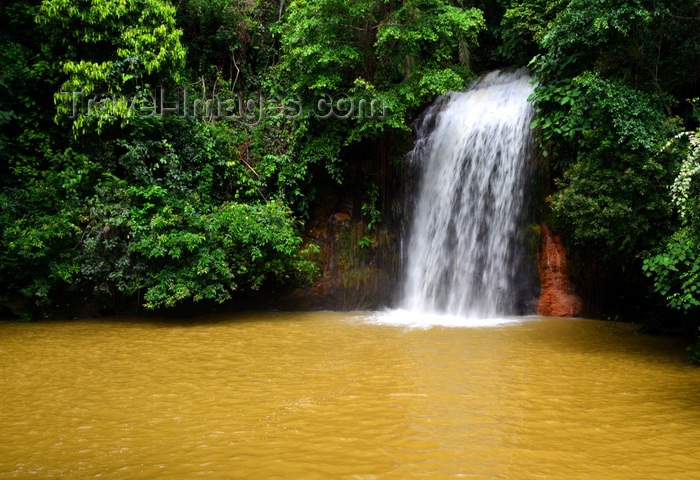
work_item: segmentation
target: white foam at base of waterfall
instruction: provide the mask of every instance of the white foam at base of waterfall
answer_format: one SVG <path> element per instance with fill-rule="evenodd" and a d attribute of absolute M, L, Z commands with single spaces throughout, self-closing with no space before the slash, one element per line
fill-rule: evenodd
<path fill-rule="evenodd" d="M 394 309 L 374 313 L 365 320 L 370 323 L 420 329 L 426 329 L 434 327 L 471 328 L 498 327 L 522 323 L 528 317 L 504 317 L 482 318 L 468 318 L 463 316 L 443 314 L 429 314 L 401 309 Z"/>

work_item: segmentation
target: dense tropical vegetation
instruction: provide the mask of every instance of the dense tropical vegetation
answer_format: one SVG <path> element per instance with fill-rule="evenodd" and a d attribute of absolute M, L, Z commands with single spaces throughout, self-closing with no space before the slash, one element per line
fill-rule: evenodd
<path fill-rule="evenodd" d="M 56 311 L 90 301 L 110 311 L 124 304 L 158 308 L 199 300 L 225 301 L 240 292 L 297 285 L 315 277 L 314 246 L 303 242 L 300 234 L 316 200 L 348 185 L 359 194 L 373 226 L 380 220 L 374 202 L 387 209 L 389 164 L 402 157 L 411 142 L 410 123 L 439 93 L 465 88 L 477 71 L 529 64 L 538 83 L 534 98 L 544 186 L 542 216 L 564 234 L 574 256 L 574 277 L 588 303 L 602 315 L 644 320 L 649 326 L 700 327 L 700 141 L 697 136 L 700 108 L 700 0 L 180 0 L 6 0 L 0 7 L 4 23 L 0 35 L 0 302 L 20 315 Z M 383 101 L 382 115 L 349 107 L 359 99 Z M 318 99 L 328 99 L 334 109 L 334 122 L 326 117 Z"/>

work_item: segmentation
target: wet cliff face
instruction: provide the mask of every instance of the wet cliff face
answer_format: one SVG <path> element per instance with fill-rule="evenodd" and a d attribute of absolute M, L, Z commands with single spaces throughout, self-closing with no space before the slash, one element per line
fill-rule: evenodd
<path fill-rule="evenodd" d="M 544 316 L 571 317 L 581 316 L 582 311 L 582 301 L 575 293 L 570 281 L 570 272 L 565 249 L 559 235 L 553 234 L 546 223 L 540 223 L 540 245 L 538 253 L 538 263 L 541 291 L 537 307 L 537 314 Z"/>
<path fill-rule="evenodd" d="M 387 306 L 392 297 L 396 282 L 398 263 L 397 246 L 394 237 L 382 226 L 369 230 L 361 215 L 348 198 L 339 202 L 335 199 L 330 198 L 325 202 L 320 202 L 324 207 L 317 208 L 309 222 L 304 236 L 307 242 L 316 244 L 319 248 L 316 260 L 320 270 L 320 276 L 312 285 L 299 289 L 276 302 L 280 308 L 296 310 L 364 310 L 375 309 Z"/>

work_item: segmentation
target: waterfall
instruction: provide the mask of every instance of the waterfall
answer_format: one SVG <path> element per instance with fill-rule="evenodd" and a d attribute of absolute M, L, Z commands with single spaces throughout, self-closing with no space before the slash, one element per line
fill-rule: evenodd
<path fill-rule="evenodd" d="M 417 122 L 417 141 L 408 161 L 418 170 L 418 183 L 408 242 L 405 252 L 404 281 L 400 308 L 417 313 L 454 315 L 471 318 L 489 318 L 525 312 L 518 311 L 518 293 L 524 270 L 525 244 L 522 233 L 524 212 L 532 167 L 532 142 L 530 126 L 534 113 L 528 98 L 533 91 L 527 69 L 513 71 L 494 71 L 475 82 L 466 92 L 452 92 L 432 105 Z"/>

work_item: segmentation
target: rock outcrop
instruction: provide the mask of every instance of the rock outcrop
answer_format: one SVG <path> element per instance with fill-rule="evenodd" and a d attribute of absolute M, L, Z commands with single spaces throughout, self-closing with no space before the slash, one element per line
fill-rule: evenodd
<path fill-rule="evenodd" d="M 553 234 L 546 223 L 540 223 L 540 245 L 538 255 L 538 261 L 541 291 L 537 307 L 538 314 L 543 316 L 572 317 L 580 316 L 582 312 L 582 301 L 574 291 L 570 278 L 570 273 L 565 249 L 559 235 Z"/>

